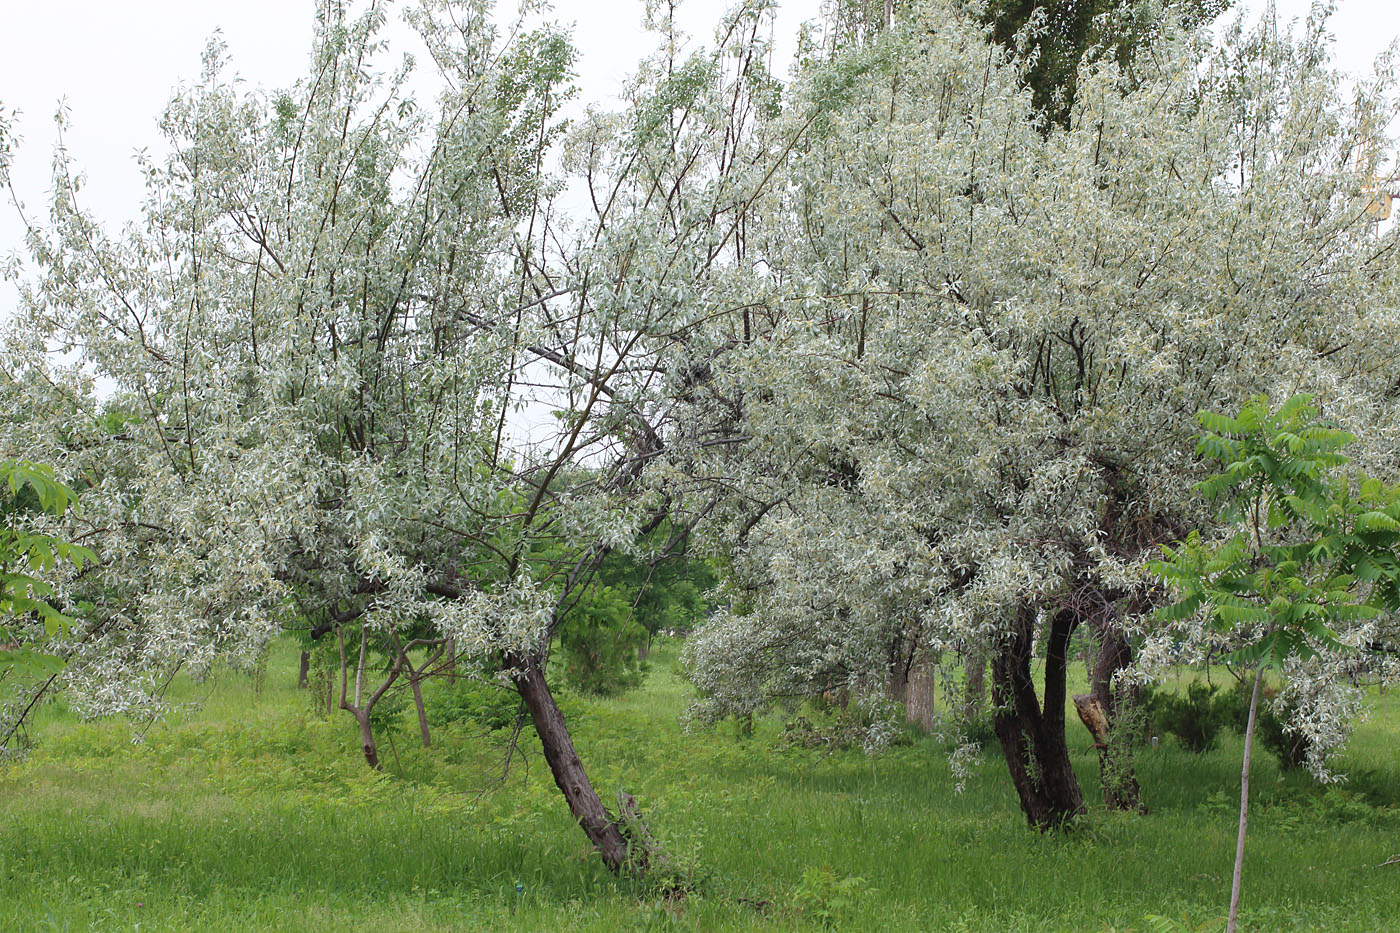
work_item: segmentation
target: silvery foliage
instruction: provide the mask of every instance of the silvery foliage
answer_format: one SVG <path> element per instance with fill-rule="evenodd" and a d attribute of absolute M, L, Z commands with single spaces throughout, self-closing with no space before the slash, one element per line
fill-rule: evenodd
<path fill-rule="evenodd" d="M 81 179 L 58 151 L 50 223 L 31 227 L 29 248 L 41 277 L 24 287 L 23 306 L 5 347 L 5 447 L 48 459 L 83 490 L 84 511 L 75 532 L 101 556 L 101 565 L 67 583 L 69 596 L 91 598 L 98 612 L 70 646 L 69 686 L 79 709 L 93 714 L 153 708 L 162 680 L 180 666 L 200 672 L 219 656 L 248 663 L 283 624 L 325 622 L 336 613 L 382 636 L 414 625 L 455 638 L 458 650 L 486 662 L 539 648 L 553 625 L 559 565 L 539 556 L 544 538 L 567 570 L 574 543 L 626 537 L 630 518 L 581 491 L 523 517 L 531 498 L 545 499 L 539 467 L 561 467 L 554 450 L 512 447 L 511 414 L 521 401 L 528 347 L 552 341 L 538 298 L 548 288 L 540 255 L 551 234 L 549 204 L 560 186 L 544 171 L 573 54 L 564 35 L 549 27 L 497 29 L 486 2 L 428 0 L 407 17 L 424 39 L 443 91 L 431 108 L 408 95 L 411 61 L 383 74 L 383 4 L 354 17 L 331 5 L 320 14 L 309 74 L 283 93 L 252 91 L 230 75 L 221 44 L 211 44 L 199 82 L 176 93 L 160 122 L 171 156 L 143 162 L 149 193 L 141 223 L 110 234 L 81 208 Z M 563 367 L 551 373 L 567 396 L 591 385 Z M 92 401 L 94 376 L 116 387 L 104 408 Z M 597 415 L 573 419 L 605 435 Z"/>
<path fill-rule="evenodd" d="M 1109 63 L 1081 76 L 1070 129 L 1037 126 L 1015 67 L 951 4 L 935 1 L 899 20 L 866 45 L 814 60 L 798 77 L 780 124 L 804 132 L 758 211 L 764 224 L 748 245 L 753 307 L 763 310 L 763 328 L 741 334 L 731 320 L 711 366 L 710 395 L 691 406 L 695 424 L 728 422 L 744 443 L 693 451 L 735 494 L 717 536 L 732 552 L 733 601 L 687 644 L 686 661 L 704 696 L 695 712 L 709 720 L 842 684 L 882 683 L 893 646 L 912 636 L 928 650 L 994 651 L 1019 604 L 1050 611 L 1087 591 L 1128 630 L 1144 638 L 1144 676 L 1212 647 L 1198 620 L 1166 632 L 1127 612 L 1120 593 L 1143 592 L 1154 543 L 1209 520 L 1194 488 L 1195 411 L 1235 405 L 1255 393 L 1314 392 L 1327 414 L 1362 438 L 1353 463 L 1375 475 L 1395 477 L 1400 278 L 1395 229 L 1379 229 L 1367 215 L 1368 152 L 1390 151 L 1384 129 L 1396 106 L 1391 59 L 1348 93 L 1328 59 L 1322 19 L 1311 19 L 1303 36 L 1281 34 L 1272 21 L 1228 27 L 1221 38 L 1169 32 L 1140 49 L 1130 71 Z M 1353 703 L 1312 704 L 1298 724 L 1316 738 L 1345 730 Z M 1298 695 L 1325 696 L 1341 683 L 1330 669 L 1298 668 Z"/>
<path fill-rule="evenodd" d="M 735 6 L 717 26 L 713 42 L 706 45 L 682 35 L 664 4 L 648 4 L 648 24 L 658 38 L 658 49 L 643 62 L 624 93 L 626 108 L 616 113 L 591 111 L 568 138 L 563 160 L 573 190 L 586 207 L 570 226 L 571 246 L 557 260 L 576 287 L 556 329 L 562 332 L 583 318 L 592 321 L 591 336 L 582 346 L 593 356 L 592 371 L 607 374 L 604 421 L 617 429 L 589 448 L 589 457 L 605 451 L 603 479 L 617 486 L 647 478 L 627 507 L 636 510 L 666 509 L 673 517 L 679 546 L 692 526 L 709 518 L 725 497 L 695 472 L 700 451 L 732 444 L 727 430 L 688 412 L 703 394 L 708 362 L 732 342 L 728 324 L 754 305 L 758 293 L 747 252 L 752 238 L 768 221 L 757 209 L 801 131 L 778 121 L 780 85 L 767 70 L 773 2 L 754 0 Z"/>

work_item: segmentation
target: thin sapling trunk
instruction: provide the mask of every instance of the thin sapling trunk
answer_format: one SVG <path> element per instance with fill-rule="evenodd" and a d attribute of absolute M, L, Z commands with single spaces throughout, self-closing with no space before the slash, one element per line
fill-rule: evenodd
<path fill-rule="evenodd" d="M 1263 671 L 1262 664 L 1257 670 L 1252 691 L 1245 737 L 1241 781 L 1241 796 L 1236 853 L 1233 871 L 1232 888 L 1227 927 L 1227 933 L 1236 933 L 1246 835 L 1252 741 L 1256 725 L 1258 701 L 1260 696 Z"/>

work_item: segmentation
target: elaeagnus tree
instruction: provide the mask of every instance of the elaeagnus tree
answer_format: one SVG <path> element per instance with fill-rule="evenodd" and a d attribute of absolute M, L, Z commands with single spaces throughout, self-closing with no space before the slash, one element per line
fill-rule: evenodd
<path fill-rule="evenodd" d="M 670 15 L 648 12 L 660 44 L 627 89 L 621 113 L 587 112 L 559 150 L 573 50 L 530 6 L 510 29 L 498 29 L 487 3 L 432 0 L 409 11 L 444 90 L 432 108 L 412 96 L 412 65 L 382 73 L 384 4 L 353 15 L 336 3 L 321 6 L 309 75 L 283 93 L 250 92 L 232 78 L 216 43 L 198 83 L 177 93 L 161 121 L 170 156 L 145 162 L 149 195 L 141 222 L 113 236 L 81 209 L 81 180 L 58 153 L 50 224 L 32 224 L 28 243 L 36 267 L 4 363 L 14 378 L 5 443 L 48 455 L 83 493 L 86 508 L 75 530 L 103 556 L 70 586 L 96 605 L 63 678 L 75 706 L 91 714 L 159 709 L 161 688 L 175 670 L 255 659 L 284 624 L 306 625 L 339 649 L 338 702 L 357 722 L 367 763 L 379 764 L 370 714 L 396 680 L 424 677 L 424 657 L 458 654 L 457 673 L 499 678 L 519 691 L 561 793 L 609 868 L 645 872 L 651 848 L 626 795 L 610 813 L 590 783 L 545 676 L 552 646 L 588 593 L 595 570 L 615 548 L 650 563 L 683 546 L 707 506 L 684 490 L 644 486 L 643 472 L 674 436 L 667 378 L 704 347 L 715 301 L 729 303 L 752 212 L 785 153 L 761 129 L 778 114 L 778 86 L 765 69 L 767 4 L 742 5 L 721 21 L 714 46 L 684 55 Z M 584 204 L 562 217 L 555 204 L 565 185 Z M 94 403 L 92 377 L 107 381 L 109 399 Z"/>
<path fill-rule="evenodd" d="M 102 559 L 63 586 L 103 608 L 84 624 L 63 676 L 81 707 L 110 712 L 150 703 L 170 670 L 257 655 L 290 617 L 344 646 L 339 695 L 375 759 L 369 712 L 414 650 L 453 647 L 479 676 L 501 677 L 521 693 L 561 793 L 610 868 L 645 870 L 645 843 L 594 792 L 545 678 L 551 643 L 612 549 L 649 562 L 695 539 L 722 558 L 730 599 L 686 648 L 702 719 L 742 713 L 836 687 L 877 695 L 891 675 L 892 647 L 991 657 L 995 730 L 1029 822 L 1054 827 L 1084 809 L 1064 729 L 1069 641 L 1083 625 L 1138 640 L 1145 669 L 1201 644 L 1164 635 L 1149 611 L 1166 599 L 1144 567 L 1158 544 L 1213 525 L 1196 494 L 1195 413 L 1303 391 L 1359 437 L 1352 462 L 1386 479 L 1397 440 L 1397 236 L 1371 222 L 1364 152 L 1387 151 L 1388 74 L 1343 93 L 1316 21 L 1299 37 L 1234 27 L 1219 42 L 1167 25 L 1123 62 L 1111 55 L 1080 71 L 1064 122 L 1043 119 L 1025 70 L 961 4 L 938 0 L 905 8 L 859 42 L 820 44 L 808 33 L 788 92 L 766 71 L 768 3 L 743 4 L 721 21 L 714 48 L 688 54 L 660 4 L 648 11 L 661 43 L 628 88 L 621 113 L 587 112 L 551 161 L 573 52 L 548 26 L 498 32 L 484 3 L 433 0 L 412 14 L 446 89 L 432 108 L 407 93 L 409 71 L 379 72 L 381 7 L 322 9 L 310 74 L 283 94 L 250 93 L 229 78 L 216 46 L 199 83 L 177 95 L 163 119 L 171 155 L 147 165 L 150 197 L 141 223 L 110 236 L 79 208 L 80 185 L 60 155 L 51 224 L 29 237 L 38 269 L 6 356 L 7 441 L 56 466 L 85 503 L 75 531 Z M 556 416 L 548 439 L 521 444 L 520 404 L 533 397 Z M 1105 760 L 1113 793 L 1134 800 L 1130 762 Z M 1109 721 L 1119 662 L 1098 675 Z M 116 388 L 105 410 L 90 402 L 94 374 Z M 397 659 L 385 675 L 365 660 L 370 645 Z M 558 210 L 564 185 L 581 208 Z M 1320 684 L 1336 671 L 1297 668 Z"/>
<path fill-rule="evenodd" d="M 46 446 L 89 503 L 77 530 L 104 558 L 72 586 L 99 606 L 64 676 L 78 708 L 97 713 L 153 707 L 170 672 L 258 656 L 282 625 L 297 619 L 339 645 L 338 700 L 357 722 L 368 764 L 379 764 L 369 714 L 397 676 L 418 677 L 408 653 L 451 646 L 479 676 L 499 678 L 517 688 L 569 807 L 610 868 L 646 869 L 588 780 L 545 678 L 551 640 L 601 551 L 630 538 L 636 513 L 616 507 L 626 475 L 574 490 L 565 480 L 582 451 L 631 424 L 610 399 L 622 360 L 596 328 L 562 346 L 550 299 L 575 292 L 575 283 L 552 280 L 545 251 L 559 233 L 548 205 L 560 184 L 546 172 L 547 153 L 560 136 L 573 52 L 566 37 L 526 8 L 511 29 L 498 29 L 487 3 L 430 0 L 409 11 L 442 89 L 435 106 L 414 99 L 411 63 L 382 72 L 385 4 L 321 4 L 309 74 L 283 93 L 251 92 L 229 73 L 222 47 L 211 45 L 200 81 L 178 92 L 160 121 L 170 155 L 144 163 L 149 193 L 141 221 L 113 236 L 81 209 L 80 180 L 59 153 L 50 224 L 29 233 L 39 280 L 27 287 L 7 366 L 35 386 L 18 401 L 33 417 L 10 420 L 11 443 Z M 540 381 L 559 393 L 563 429 L 536 445 L 521 443 L 512 413 Z M 91 375 L 112 386 L 105 414 L 91 403 Z M 385 651 L 392 663 L 386 675 L 370 651 Z M 75 349 L 79 360 L 51 357 L 53 349 Z"/>
<path fill-rule="evenodd" d="M 711 467 L 746 499 L 727 524 L 735 598 L 687 647 L 703 719 L 744 712 L 839 685 L 875 695 L 888 678 L 892 643 L 980 651 L 992 657 L 994 728 L 1030 824 L 1053 827 L 1084 809 L 1064 730 L 1069 639 L 1085 624 L 1145 640 L 1145 669 L 1176 656 L 1148 613 L 1165 598 L 1144 568 L 1156 545 L 1211 522 L 1194 490 L 1197 410 L 1233 410 L 1253 395 L 1307 392 L 1362 439 L 1352 457 L 1369 472 L 1391 476 L 1397 431 L 1397 235 L 1372 223 L 1362 153 L 1387 147 L 1382 131 L 1395 100 L 1389 65 L 1347 93 L 1329 61 L 1320 17 L 1294 37 L 1267 20 L 1250 30 L 1235 24 L 1218 40 L 1171 28 L 1137 50 L 1130 75 L 1111 58 L 1081 73 L 1065 126 L 1041 131 L 1020 69 L 956 6 L 936 1 L 906 11 L 868 42 L 809 59 L 784 118 L 812 125 L 762 207 L 765 236 L 748 243 L 762 332 L 736 326 L 707 372 L 712 420 L 727 406 L 734 444 Z M 1129 764 L 1107 762 L 1109 793 L 1136 795 Z"/>

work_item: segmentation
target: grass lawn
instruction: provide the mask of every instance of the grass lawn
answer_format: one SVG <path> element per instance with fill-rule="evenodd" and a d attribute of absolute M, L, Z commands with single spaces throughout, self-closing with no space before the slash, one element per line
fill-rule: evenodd
<path fill-rule="evenodd" d="M 0 930 L 495 930 L 808 929 L 1096 931 L 1154 930 L 1153 916 L 1172 918 L 1180 929 L 1214 929 L 1225 913 L 1234 848 L 1240 743 L 1231 735 L 1209 754 L 1195 757 L 1167 739 L 1140 754 L 1138 768 L 1150 814 L 1111 814 L 1098 805 L 1072 833 L 1043 835 L 1027 830 L 998 751 L 986 750 L 964 794 L 955 794 L 944 747 L 930 737 L 871 756 L 785 747 L 780 718 L 760 719 L 751 738 L 728 728 L 686 735 L 678 722 L 690 694 L 674 671 L 675 644 L 660 645 L 643 688 L 613 702 L 568 697 L 565 705 L 580 753 L 605 801 L 621 787 L 636 795 L 652 828 L 697 883 L 681 898 L 610 876 L 574 825 L 528 730 L 511 773 L 501 780 L 503 736 L 466 720 L 436 728 L 433 749 L 420 748 L 411 710 L 380 740 L 386 773 L 366 770 L 350 715 L 318 713 L 309 691 L 296 688 L 296 647 L 284 642 L 272 653 L 261 691 L 235 673 L 171 688 L 190 709 L 152 727 L 137 745 L 126 721 L 83 723 L 51 706 L 36 725 L 39 744 L 24 762 L 0 769 Z M 1268 752 L 1257 754 L 1242 914 L 1244 930 L 1373 931 L 1400 927 L 1400 865 L 1377 866 L 1400 851 L 1400 695 L 1374 696 L 1372 720 L 1361 727 L 1344 763 L 1352 779 L 1341 788 L 1319 788 L 1305 775 L 1280 775 Z M 1099 801 L 1096 761 L 1072 713 L 1071 739 L 1087 800 Z"/>

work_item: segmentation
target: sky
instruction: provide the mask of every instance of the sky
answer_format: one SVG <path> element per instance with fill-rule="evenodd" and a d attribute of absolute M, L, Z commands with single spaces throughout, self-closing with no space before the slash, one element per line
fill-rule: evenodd
<path fill-rule="evenodd" d="M 47 0 L 0 0 L 0 108 L 21 111 L 16 133 L 22 138 L 12 170 L 16 188 L 30 210 L 42 212 L 56 137 L 52 117 L 62 100 L 71 120 L 63 142 L 87 177 L 83 205 L 115 226 L 137 217 L 144 189 L 133 155 L 139 148 L 159 146 L 157 120 L 174 89 L 199 77 L 202 52 L 217 28 L 226 42 L 233 69 L 251 85 L 274 88 L 290 85 L 306 71 L 313 30 L 313 0 Z M 577 82 L 582 91 L 579 103 L 608 103 L 635 66 L 656 44 L 644 29 L 642 0 L 556 0 L 552 19 L 574 25 L 574 39 L 580 51 Z M 778 57 L 789 61 L 799 23 L 819 14 L 819 0 L 786 0 L 775 30 Z M 693 39 L 708 40 L 727 3 L 722 0 L 690 0 L 680 7 L 681 26 Z M 23 229 L 6 197 L 0 200 L 0 257 L 22 245 Z M 394 48 L 415 51 L 416 37 L 392 16 Z"/>
<path fill-rule="evenodd" d="M 216 29 L 221 30 L 235 70 L 252 85 L 273 88 L 289 85 L 306 69 L 315 0 L 0 0 L 0 107 L 21 112 L 16 129 L 21 139 L 12 168 L 15 187 L 31 215 L 43 219 L 51 156 L 57 138 L 51 117 L 61 101 L 66 103 L 71 125 L 63 141 L 86 177 L 82 204 L 113 229 L 138 216 L 143 190 L 133 153 L 158 144 L 157 119 L 174 88 L 199 76 L 201 52 Z M 575 24 L 581 102 L 608 103 L 636 62 L 653 47 L 642 26 L 642 0 L 554 0 L 554 19 Z M 1367 72 L 1375 55 L 1400 33 L 1400 10 L 1393 0 L 1341 0 L 1331 23 L 1340 66 L 1353 72 Z M 775 29 L 776 71 L 785 73 L 799 24 L 818 15 L 821 0 L 783 0 Z M 679 14 L 684 29 L 695 39 L 708 39 L 726 0 L 685 0 Z M 22 247 L 23 229 L 7 196 L 0 199 L 0 258 Z M 1278 0 L 1278 13 L 1284 21 L 1307 15 L 1308 0 Z M 0 317 L 6 316 L 15 299 L 12 286 L 0 283 Z M 1263 0 L 1238 4 L 1250 10 L 1262 9 Z"/>

